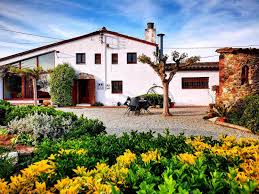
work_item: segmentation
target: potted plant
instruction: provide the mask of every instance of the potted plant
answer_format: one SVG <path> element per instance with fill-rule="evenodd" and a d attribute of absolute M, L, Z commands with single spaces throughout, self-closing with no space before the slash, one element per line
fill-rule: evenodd
<path fill-rule="evenodd" d="M 213 109 L 217 116 L 219 116 L 219 117 L 218 121 L 221 122 L 226 122 L 227 120 L 227 116 L 232 107 L 231 105 L 219 104 L 218 104 L 214 106 Z"/>

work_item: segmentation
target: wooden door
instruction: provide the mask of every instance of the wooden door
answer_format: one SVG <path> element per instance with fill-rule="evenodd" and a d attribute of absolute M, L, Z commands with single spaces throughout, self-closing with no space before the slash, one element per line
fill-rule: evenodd
<path fill-rule="evenodd" d="M 78 93 L 78 103 L 94 104 L 96 102 L 95 91 L 95 79 L 82 79 L 77 81 L 77 92 L 76 96 Z M 75 101 L 77 100 L 73 100 L 73 102 Z"/>
<path fill-rule="evenodd" d="M 79 103 L 89 103 L 89 99 L 88 84 L 88 80 L 79 80 L 79 88 L 78 86 L 79 92 Z"/>
<path fill-rule="evenodd" d="M 89 102 L 90 104 L 94 104 L 96 101 L 95 86 L 95 79 L 88 79 L 88 88 L 89 98 Z"/>

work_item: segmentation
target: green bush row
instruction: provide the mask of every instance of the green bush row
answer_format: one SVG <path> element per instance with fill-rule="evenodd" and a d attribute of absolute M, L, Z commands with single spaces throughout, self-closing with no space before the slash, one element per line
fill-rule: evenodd
<path fill-rule="evenodd" d="M 73 122 L 74 121 L 78 118 L 77 117 L 74 113 L 71 113 L 60 111 L 50 107 L 45 107 L 29 105 L 25 106 L 13 106 L 9 103 L 5 103 L 7 102 L 3 100 L 0 100 L 0 110 L 4 110 L 4 113 L 5 111 L 4 117 L 1 117 L 2 121 L 2 124 L 6 125 L 11 121 L 16 118 L 23 118 L 30 114 L 37 113 L 43 113 L 49 115 L 56 116 L 60 116 L 66 118 L 72 118 Z"/>
<path fill-rule="evenodd" d="M 163 95 L 159 94 L 145 94 L 140 96 L 142 97 L 146 100 L 148 100 L 151 104 L 153 106 L 159 105 L 160 108 L 164 107 L 163 106 Z M 171 98 L 169 98 L 169 103 L 171 103 Z"/>
<path fill-rule="evenodd" d="M 23 119 L 29 116 L 29 115 L 40 114 L 55 118 L 52 125 L 56 125 L 51 127 L 58 128 L 63 127 L 58 125 L 63 122 L 59 122 L 57 121 L 66 120 L 70 120 L 72 121 L 69 132 L 67 133 L 68 137 L 72 138 L 73 137 L 78 137 L 81 135 L 89 134 L 90 135 L 96 135 L 101 133 L 105 133 L 105 127 L 102 122 L 98 120 L 88 119 L 84 117 L 83 116 L 79 117 L 73 113 L 69 112 L 65 112 L 48 107 L 32 106 L 33 105 L 23 106 L 13 106 L 9 103 L 7 103 L 4 101 L 0 101 L 0 113 L 2 109 L 4 112 L 3 117 L 1 117 L 1 125 L 6 125 L 15 119 L 18 123 L 20 119 Z M 28 125 L 34 125 L 28 121 Z M 35 121 L 35 126 L 39 124 L 39 123 Z M 55 120 L 56 117 L 57 123 Z M 28 138 L 27 136 L 24 138 Z M 48 124 L 50 123 L 45 123 Z"/>
<path fill-rule="evenodd" d="M 238 101 L 233 107 L 231 111 L 229 112 L 228 117 L 230 122 L 234 124 L 240 125 L 246 127 L 250 129 L 255 133 L 259 133 L 259 95 L 253 95 L 247 97 L 242 100 Z"/>
<path fill-rule="evenodd" d="M 37 150 L 34 156 L 34 162 L 39 161 L 48 157 L 52 154 L 56 153 L 61 149 L 88 149 L 88 160 L 89 160 L 87 168 L 93 168 L 98 161 L 104 161 L 108 163 L 106 164 L 112 165 L 116 162 L 116 158 L 124 153 L 124 151 L 128 149 L 138 154 L 152 150 L 158 149 L 163 156 L 170 158 L 175 154 L 186 153 L 193 153 L 192 147 L 185 142 L 186 138 L 183 134 L 176 136 L 167 133 L 163 135 L 158 134 L 156 137 L 152 131 L 145 133 L 140 133 L 136 132 L 126 133 L 119 137 L 115 135 L 99 135 L 95 137 L 87 136 L 81 136 L 81 138 L 73 139 L 61 139 L 57 141 L 52 141 L 47 139 L 37 146 Z M 62 166 L 59 172 L 64 176 L 69 176 L 72 170 L 67 169 Z M 205 141 L 211 144 L 221 144 L 221 142 L 210 138 L 205 138 Z M 83 165 L 84 161 L 73 161 L 74 165 L 79 163 Z M 222 165 L 222 169 L 225 169 L 224 165 Z"/>
<path fill-rule="evenodd" d="M 138 156 L 150 150 L 157 150 L 161 155 L 161 160 L 158 162 L 143 163 L 139 157 L 134 164 L 130 166 L 126 180 L 125 187 L 120 188 L 122 193 L 189 193 L 242 193 L 239 183 L 235 180 L 236 172 L 232 167 L 238 167 L 242 161 L 238 157 L 232 158 L 225 157 L 213 154 L 209 150 L 204 152 L 204 157 L 198 159 L 194 165 L 184 165 L 177 157 L 178 154 L 185 153 L 195 153 L 193 147 L 186 143 L 186 137 L 182 134 L 178 136 L 168 134 L 155 136 L 152 132 L 146 133 L 141 133 L 133 132 L 130 134 L 123 134 L 120 138 L 113 135 L 99 135 L 96 137 L 85 136 L 78 139 L 74 139 L 54 141 L 46 140 L 38 146 L 34 158 L 34 162 L 46 159 L 53 154 L 59 153 L 60 149 L 69 150 L 87 150 L 87 154 L 77 154 L 69 153 L 55 158 L 55 164 L 58 172 L 52 179 L 50 184 L 54 184 L 56 181 L 66 177 L 70 178 L 75 176 L 74 169 L 78 166 L 84 166 L 89 170 L 94 169 L 98 162 L 105 163 L 110 166 L 116 164 L 116 158 L 124 153 L 125 150 L 129 149 Z M 207 137 L 202 137 L 203 141 L 210 145 L 222 145 L 221 141 L 211 139 Z M 242 188 L 244 192 L 249 191 L 253 191 L 257 184 L 251 181 L 246 183 L 245 188 Z"/>

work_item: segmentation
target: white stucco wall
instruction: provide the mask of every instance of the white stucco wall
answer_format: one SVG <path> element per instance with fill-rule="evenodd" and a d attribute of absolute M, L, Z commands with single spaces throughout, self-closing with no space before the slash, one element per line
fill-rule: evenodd
<path fill-rule="evenodd" d="M 109 85 L 109 89 L 103 90 L 99 90 L 96 86 L 96 101 L 102 102 L 106 105 L 115 105 L 119 102 L 124 102 L 128 96 L 132 97 L 146 93 L 150 87 L 154 84 L 161 86 L 161 82 L 158 76 L 149 65 L 140 63 L 134 64 L 127 64 L 127 52 L 136 52 L 139 57 L 142 53 L 153 58 L 153 54 L 155 50 L 155 46 L 150 45 L 121 37 L 117 37 L 113 35 L 106 34 L 108 46 L 106 57 L 106 69 L 105 66 L 105 44 L 101 44 L 99 35 L 94 36 L 75 41 L 39 51 L 19 57 L 14 58 L 8 61 L 0 62 L 0 65 L 13 62 L 34 56 L 51 51 L 59 51 L 55 56 L 55 65 L 66 62 L 68 63 L 78 72 L 88 73 L 94 75 L 96 80 L 96 84 L 101 83 Z M 218 84 L 218 72 L 198 72 L 194 71 L 192 72 L 178 72 L 173 79 L 169 88 L 171 95 L 176 103 L 176 105 L 207 105 L 212 102 L 208 89 L 197 89 L 193 90 L 187 89 L 183 90 L 181 87 L 181 77 L 209 77 L 209 83 L 210 87 Z M 123 94 L 111 94 L 111 81 L 123 81 Z M 86 64 L 76 64 L 76 53 L 86 53 Z M 118 64 L 111 64 L 111 53 L 118 53 Z M 101 58 L 102 64 L 94 64 L 95 53 L 101 53 Z M 2 98 L 3 91 L 0 78 L 0 98 Z"/>
<path fill-rule="evenodd" d="M 215 102 L 215 92 L 212 91 L 211 88 L 214 85 L 218 85 L 219 83 L 219 72 L 217 71 L 180 71 L 182 72 L 177 72 L 170 84 L 169 89 L 169 91 L 171 95 L 176 103 L 176 105 L 198 105 L 205 106 L 211 103 Z M 182 89 L 182 78 L 185 77 L 209 77 L 209 89 Z"/>
<path fill-rule="evenodd" d="M 99 101 L 107 105 L 115 105 L 119 102 L 124 102 L 128 96 L 134 96 L 146 93 L 148 89 L 153 84 L 149 81 L 158 81 L 158 78 L 150 67 L 141 63 L 133 64 L 127 64 L 127 52 L 136 52 L 138 56 L 144 54 L 153 57 L 153 53 L 155 50 L 155 46 L 150 45 L 120 37 L 116 37 L 109 34 L 107 36 L 107 43 L 111 46 L 107 47 L 106 62 L 106 80 L 105 77 L 105 44 L 101 44 L 99 35 L 82 40 L 59 46 L 57 50 L 61 52 L 57 54 L 56 60 L 56 64 L 67 62 L 71 64 L 77 72 L 82 72 L 92 74 L 95 76 L 96 84 L 101 83 L 105 84 L 105 80 L 110 89 L 100 90 L 96 87 L 96 101 Z M 111 94 L 111 81 L 123 81 L 123 94 Z M 80 64 L 75 64 L 75 57 L 76 53 L 86 53 L 86 64 L 78 65 Z M 94 57 L 95 53 L 101 53 L 101 64 L 94 64 Z M 118 53 L 118 64 L 111 64 L 111 57 L 112 53 Z M 70 58 L 69 55 L 73 55 Z"/>

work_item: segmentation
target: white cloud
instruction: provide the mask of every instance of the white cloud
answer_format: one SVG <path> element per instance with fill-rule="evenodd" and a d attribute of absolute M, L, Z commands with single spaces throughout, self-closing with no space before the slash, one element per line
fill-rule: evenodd
<path fill-rule="evenodd" d="M 145 23 L 150 21 L 154 22 L 158 32 L 162 32 L 166 34 L 165 41 L 165 47 L 184 47 L 217 46 L 235 46 L 253 44 L 259 44 L 259 2 L 256 0 L 204 0 L 164 0 L 159 1 L 151 0 L 134 1 L 132 0 L 122 0 L 104 1 L 100 4 L 91 1 L 83 4 L 74 1 L 62 0 L 55 0 L 51 1 L 39 1 L 40 6 L 33 6 L 22 4 L 18 1 L 16 4 L 6 1 L 0 3 L 0 16 L 6 19 L 0 19 L 0 27 L 18 31 L 22 31 L 50 36 L 59 37 L 63 39 L 87 33 L 95 30 L 108 23 L 109 29 L 143 38 Z M 64 7 L 77 10 L 81 12 L 92 12 L 105 19 L 102 25 L 96 25 L 100 20 L 95 19 L 93 14 L 93 19 L 76 17 L 67 11 L 61 13 L 54 10 L 57 4 Z M 18 42 L 31 41 L 43 42 L 50 39 L 48 39 L 5 32 L 0 30 L 0 39 L 9 40 L 14 40 Z M 19 52 L 23 49 L 28 49 L 38 45 L 22 45 L 8 44 L 0 43 L 4 46 L 11 46 L 12 50 L 0 46 L 0 57 L 12 53 Z M 217 55 L 214 48 L 210 49 L 190 50 L 179 50 L 182 52 L 186 52 L 190 55 L 195 55 L 206 56 Z M 207 61 L 211 60 L 218 61 L 217 57 L 202 59 Z M 138 30 L 130 25 L 139 26 Z M 175 10 L 176 5 L 178 5 L 179 10 Z M 113 21 L 106 22 L 106 18 Z"/>
<path fill-rule="evenodd" d="M 126 17 L 130 20 L 141 22 L 144 22 L 151 21 L 155 20 L 155 16 L 161 12 L 162 11 L 160 5 L 159 7 L 159 3 L 155 3 L 154 1 L 150 0 L 133 1 L 131 0 L 119 0 L 121 1 L 117 1 L 113 2 L 111 6 L 121 15 Z"/>
<path fill-rule="evenodd" d="M 176 0 L 176 1 L 181 7 L 178 17 L 182 18 L 184 22 L 182 24 L 179 29 L 176 29 L 166 32 L 166 47 L 209 47 L 216 46 L 214 47 L 251 45 L 259 44 L 259 29 L 257 12 L 254 11 L 259 9 L 259 4 L 252 0 L 228 1 L 218 0 L 206 1 Z M 210 49 L 181 49 L 180 52 L 186 52 L 190 55 L 209 56 L 218 55 L 215 51 L 215 47 Z M 202 58 L 202 61 L 218 61 L 218 57 L 210 57 L 208 58 Z M 169 55 L 171 50 L 166 50 Z"/>
<path fill-rule="evenodd" d="M 0 21 L 0 27 L 11 30 L 18 31 L 26 32 L 64 39 L 76 36 L 90 32 L 97 29 L 97 25 L 85 19 L 74 18 L 70 16 L 55 12 L 50 11 L 46 11 L 46 9 L 35 9 L 30 7 L 23 4 L 15 3 L 17 4 L 6 2 L 0 2 L 0 15 L 2 18 Z M 0 37 L 5 37 L 0 39 L 0 40 L 4 40 L 20 42 L 40 42 L 53 41 L 52 39 L 48 39 L 44 38 L 13 33 L 0 30 Z M 29 45 L 13 44 L 5 43 L 1 42 L 0 49 L 0 57 L 6 56 L 6 53 L 13 54 L 17 52 L 21 52 L 22 48 L 25 50 L 42 45 Z M 6 47 L 11 47 L 9 49 Z"/>

